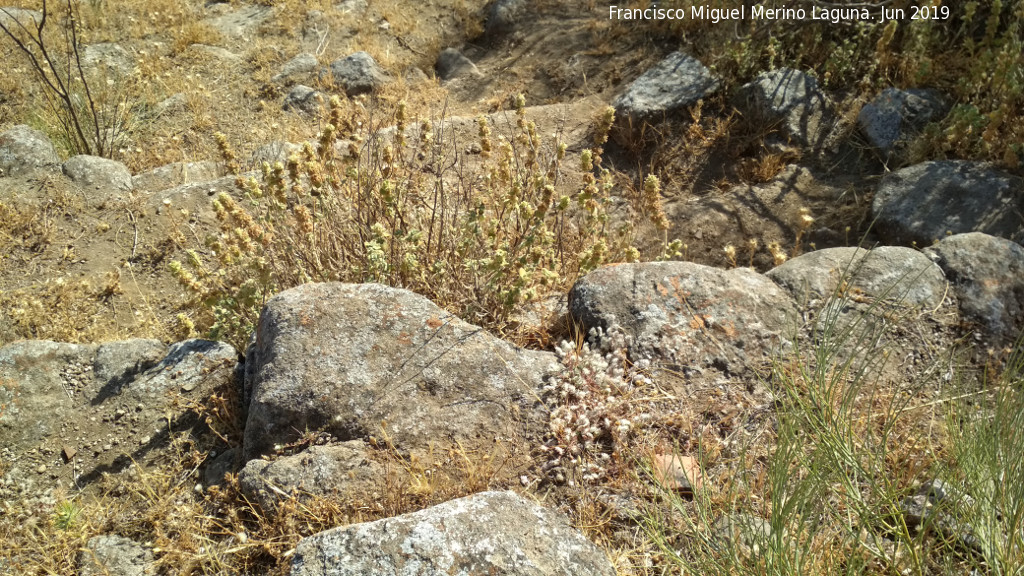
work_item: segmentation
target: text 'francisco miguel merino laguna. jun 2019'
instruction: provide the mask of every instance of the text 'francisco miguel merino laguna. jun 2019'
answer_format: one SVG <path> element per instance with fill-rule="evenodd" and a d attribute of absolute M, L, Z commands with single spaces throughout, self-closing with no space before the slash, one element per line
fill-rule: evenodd
<path fill-rule="evenodd" d="M 717 23 L 724 21 L 757 20 L 817 20 L 837 23 L 847 21 L 864 21 L 881 22 L 893 20 L 946 20 L 951 16 L 949 6 L 931 6 L 927 4 L 905 8 L 893 8 L 882 6 L 871 8 L 859 7 L 828 8 L 813 6 L 809 8 L 780 6 L 776 7 L 768 7 L 760 4 L 730 8 L 714 8 L 703 5 L 694 5 L 687 8 L 668 8 L 655 6 L 646 8 L 625 8 L 613 5 L 609 7 L 609 18 L 615 20 L 699 20 Z"/>

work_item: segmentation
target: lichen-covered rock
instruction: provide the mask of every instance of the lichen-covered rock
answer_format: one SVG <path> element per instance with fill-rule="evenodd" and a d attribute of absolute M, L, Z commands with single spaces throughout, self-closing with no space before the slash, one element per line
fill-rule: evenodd
<path fill-rule="evenodd" d="M 745 268 L 725 270 L 687 262 L 654 262 L 605 266 L 587 275 L 575 284 L 569 294 L 570 313 L 588 329 L 620 327 L 632 341 L 629 346 L 631 358 L 648 358 L 658 364 L 712 366 L 733 372 L 741 372 L 764 359 L 779 346 L 785 346 L 796 331 L 798 315 L 795 303 L 788 293 L 764 276 Z"/>
<path fill-rule="evenodd" d="M 510 492 L 484 492 L 402 516 L 325 531 L 302 540 L 296 548 L 292 564 L 291 576 L 403 575 L 440 576 L 452 574 L 500 574 L 510 576 L 612 576 L 617 572 L 602 551 L 569 525 L 565 518 Z"/>
<path fill-rule="evenodd" d="M 979 325 L 984 336 L 998 340 L 1012 341 L 1024 331 L 1024 247 L 1008 240 L 980 233 L 970 233 L 951 236 L 924 250 L 925 254 L 937 263 L 945 272 L 959 301 L 961 313 L 964 318 Z"/>
<path fill-rule="evenodd" d="M 295 441 L 302 430 L 326 430 L 340 440 L 367 438 L 379 434 L 385 420 L 390 439 L 401 447 L 425 447 L 428 441 L 467 441 L 502 436 L 541 420 L 535 408 L 536 391 L 557 365 L 553 354 L 519 349 L 448 313 L 425 298 L 407 291 L 374 284 L 306 284 L 280 293 L 267 302 L 260 319 L 256 343 L 246 360 L 247 390 L 251 397 L 243 451 L 248 461 L 270 451 L 274 445 Z"/>
<path fill-rule="evenodd" d="M 318 65 L 318 61 L 315 55 L 308 53 L 303 53 L 296 56 L 284 64 L 276 75 L 271 78 L 272 82 L 283 85 L 289 85 L 311 81 Z"/>
<path fill-rule="evenodd" d="M 368 458 L 367 445 L 360 439 L 334 445 L 313 446 L 296 455 L 282 457 L 272 461 L 258 459 L 250 460 L 239 474 L 239 483 L 244 494 L 268 511 L 281 497 L 296 496 L 301 498 L 307 495 L 324 496 L 355 496 L 361 498 L 370 497 L 376 481 L 384 476 L 385 471 L 383 466 Z"/>
<path fill-rule="evenodd" d="M 817 150 L 825 147 L 834 119 L 824 93 L 819 88 L 816 79 L 803 72 L 786 68 L 762 73 L 751 82 L 741 87 L 738 94 L 737 105 L 750 120 L 766 125 L 778 125 L 784 134 L 803 146 Z"/>
<path fill-rule="evenodd" d="M 82 55 L 82 67 L 93 72 L 101 74 L 100 80 L 121 80 L 130 75 L 135 66 L 134 58 L 124 47 L 116 43 L 98 43 L 85 46 Z"/>
<path fill-rule="evenodd" d="M 926 246 L 949 235 L 971 232 L 980 232 L 1024 243 L 1024 224 L 1020 217 L 1024 210 L 1024 181 L 1020 178 L 1003 172 L 982 163 L 963 161 L 931 161 L 908 167 L 886 175 L 879 184 L 872 206 L 878 232 L 888 241 L 898 244 L 909 244 L 913 242 Z"/>
<path fill-rule="evenodd" d="M 361 51 L 336 60 L 324 72 L 322 76 L 330 79 L 337 85 L 343 88 L 348 96 L 354 96 L 374 92 L 384 86 L 390 79 L 388 75 L 367 52 Z"/>
<path fill-rule="evenodd" d="M 44 134 L 25 125 L 17 125 L 0 134 L 0 176 L 18 176 L 27 174 L 40 169 L 54 169 L 60 165 L 60 159 L 52 143 Z"/>
<path fill-rule="evenodd" d="M 613 102 L 618 122 L 623 128 L 631 128 L 638 131 L 643 123 L 663 120 L 667 116 L 693 104 L 717 91 L 720 85 L 719 80 L 698 60 L 681 52 L 674 52 L 659 63 L 645 72 L 638 78 Z"/>
<path fill-rule="evenodd" d="M 921 252 L 907 247 L 886 246 L 868 250 L 850 247 L 836 248 L 813 251 L 794 258 L 767 272 L 766 276 L 790 292 L 798 302 L 814 306 L 833 296 L 842 297 L 851 293 L 868 298 L 883 298 L 892 302 L 927 309 L 937 308 L 943 303 L 947 284 L 943 271 Z"/>
<path fill-rule="evenodd" d="M 132 381 L 129 389 L 134 395 L 141 396 L 158 397 L 170 390 L 176 390 L 182 392 L 192 392 L 209 380 L 226 378 L 230 376 L 238 360 L 238 355 L 233 347 L 223 342 L 198 339 L 193 339 L 172 344 L 163 358 L 158 364 Z M 220 378 L 212 378 L 218 374 Z"/>
<path fill-rule="evenodd" d="M 62 170 L 69 179 L 76 184 L 91 191 L 98 190 L 106 194 L 110 194 L 131 190 L 133 186 L 132 175 L 124 164 L 110 159 L 86 155 L 75 155 L 63 163 Z"/>
<path fill-rule="evenodd" d="M 890 153 L 898 146 L 923 129 L 927 123 L 940 117 L 946 109 L 946 105 L 936 92 L 928 90 L 901 90 L 890 87 L 881 92 L 876 98 L 862 108 L 857 119 L 859 128 L 874 147 L 886 154 Z"/>
<path fill-rule="evenodd" d="M 308 114 L 315 114 L 320 110 L 322 98 L 321 93 L 314 89 L 301 84 L 293 87 L 286 96 L 283 103 L 283 110 L 294 110 L 304 112 Z"/>
<path fill-rule="evenodd" d="M 152 551 L 130 539 L 115 535 L 103 535 L 91 538 L 79 554 L 78 560 L 79 576 L 148 576 L 156 573 Z"/>

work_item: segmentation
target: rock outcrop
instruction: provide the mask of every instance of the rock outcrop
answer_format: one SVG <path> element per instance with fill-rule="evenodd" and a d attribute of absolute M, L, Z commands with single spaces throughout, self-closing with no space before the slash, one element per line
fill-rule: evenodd
<path fill-rule="evenodd" d="M 153 552 L 130 539 L 114 535 L 103 535 L 91 538 L 79 554 L 78 563 L 80 576 L 151 576 L 157 574 L 153 563 Z"/>
<path fill-rule="evenodd" d="M 930 122 L 939 118 L 946 111 L 946 105 L 938 94 L 929 90 L 901 90 L 894 88 L 887 88 L 873 100 L 862 108 L 857 118 L 858 126 L 873 147 L 887 155 L 918 133 Z"/>
<path fill-rule="evenodd" d="M 86 155 L 77 155 L 68 159 L 62 166 L 63 173 L 74 183 L 92 193 L 98 191 L 108 196 L 131 190 L 133 186 L 132 174 L 124 164 L 110 159 Z"/>
<path fill-rule="evenodd" d="M 271 510 L 274 503 L 284 497 L 297 496 L 301 498 L 307 495 L 342 497 L 356 495 L 365 498 L 371 495 L 377 480 L 384 478 L 384 467 L 368 458 L 368 446 L 360 439 L 334 445 L 324 446 L 313 446 L 296 455 L 283 457 L 270 461 L 259 459 L 250 460 L 239 474 L 239 482 L 244 494 L 267 510 Z"/>
<path fill-rule="evenodd" d="M 862 298 L 883 299 L 921 309 L 935 309 L 942 305 L 948 287 L 943 271 L 925 255 L 911 248 L 888 246 L 868 250 L 851 247 L 826 249 L 810 252 L 794 258 L 767 272 L 766 276 L 787 290 L 800 303 L 815 306 L 832 297 L 841 297 L 852 294 Z"/>
<path fill-rule="evenodd" d="M 363 439 L 379 435 L 385 422 L 390 439 L 401 447 L 425 447 L 428 442 L 460 440 L 468 442 L 512 434 L 529 428 L 540 417 L 534 411 L 535 392 L 556 364 L 554 354 L 521 350 L 454 316 L 419 295 L 377 284 L 308 284 L 282 292 L 268 301 L 261 315 L 256 342 L 246 357 L 246 396 L 251 398 L 243 451 L 247 460 L 272 451 L 275 445 L 294 441 L 302 430 L 326 430 L 340 440 Z"/>
<path fill-rule="evenodd" d="M 285 86 L 289 86 L 295 84 L 307 83 L 312 81 L 319 63 L 315 55 L 308 53 L 302 53 L 291 59 L 282 65 L 278 73 L 271 78 L 271 82 Z"/>
<path fill-rule="evenodd" d="M 761 73 L 751 82 L 741 87 L 738 94 L 737 105 L 749 120 L 767 126 L 778 126 L 783 134 L 802 146 L 816 150 L 824 149 L 834 121 L 826 96 L 819 88 L 816 79 L 803 72 L 787 68 Z"/>
<path fill-rule="evenodd" d="M 7 465 L 0 476 L 0 498 L 29 497 L 54 480 L 79 487 L 97 479 L 102 472 L 121 470 L 134 460 L 142 462 L 155 445 L 168 440 L 168 425 L 185 427 L 185 417 L 180 409 L 172 422 L 167 415 L 176 398 L 202 400 L 233 379 L 238 354 L 227 344 L 201 340 L 183 341 L 167 347 L 154 340 L 132 340 L 94 345 L 69 344 L 44 341 L 20 341 L 0 348 L 0 433 L 3 459 Z"/>
<path fill-rule="evenodd" d="M 638 134 L 644 122 L 652 123 L 663 120 L 717 91 L 720 85 L 719 81 L 701 62 L 690 56 L 681 52 L 674 52 L 634 81 L 612 104 L 615 109 L 619 131 L 634 135 Z"/>
<path fill-rule="evenodd" d="M 338 86 L 342 88 L 348 96 L 353 96 L 375 92 L 391 79 L 386 73 L 367 52 L 357 52 L 348 56 L 336 60 L 321 74 L 322 78 L 329 78 Z"/>

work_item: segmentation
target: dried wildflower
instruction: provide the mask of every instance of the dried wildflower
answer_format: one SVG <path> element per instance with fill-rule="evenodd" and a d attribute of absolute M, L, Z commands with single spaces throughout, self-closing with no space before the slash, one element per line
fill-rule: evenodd
<path fill-rule="evenodd" d="M 736 248 L 732 245 L 728 243 L 723 249 L 732 267 L 737 267 L 736 258 Z"/>
<path fill-rule="evenodd" d="M 652 385 L 645 373 L 646 363 L 630 364 L 626 357 L 627 337 L 618 329 L 607 332 L 597 329 L 591 332 L 591 340 L 601 342 L 597 348 L 586 343 L 579 345 L 564 340 L 554 349 L 563 368 L 542 388 L 542 398 L 549 408 L 548 434 L 538 450 L 546 459 L 540 470 L 552 481 L 560 484 L 567 481 L 567 472 L 574 471 L 586 482 L 595 482 L 607 476 L 614 457 L 637 429 L 629 398 L 636 389 Z"/>
<path fill-rule="evenodd" d="M 646 177 L 644 182 L 643 193 L 643 200 L 644 208 L 648 215 L 651 221 L 659 231 L 665 232 L 671 227 L 662 207 L 660 183 L 659 179 L 655 175 L 651 174 Z"/>
<path fill-rule="evenodd" d="M 595 146 L 600 147 L 604 145 L 607 141 L 609 132 L 614 124 L 615 118 L 615 108 L 607 105 L 602 112 L 598 120 L 595 130 L 594 138 Z"/>

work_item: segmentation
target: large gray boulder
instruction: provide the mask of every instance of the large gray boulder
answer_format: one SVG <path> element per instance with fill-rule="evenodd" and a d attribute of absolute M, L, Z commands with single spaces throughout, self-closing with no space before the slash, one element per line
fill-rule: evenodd
<path fill-rule="evenodd" d="M 25 125 L 17 125 L 0 134 L 0 176 L 20 176 L 42 169 L 55 169 L 61 162 L 52 143 L 44 134 Z"/>
<path fill-rule="evenodd" d="M 133 186 L 132 175 L 126 166 L 119 162 L 105 158 L 87 155 L 75 155 L 63 163 L 62 170 L 71 181 L 80 186 L 92 190 L 100 190 L 108 193 L 130 191 Z"/>
<path fill-rule="evenodd" d="M 744 268 L 724 270 L 687 262 L 653 262 L 647 263 L 610 265 L 590 273 L 575 284 L 569 294 L 570 313 L 588 329 L 601 328 L 607 331 L 618 325 L 630 339 L 629 352 L 633 359 L 650 359 L 657 364 L 710 366 L 738 373 L 757 364 L 796 334 L 798 314 L 794 300 L 774 282 L 755 272 Z"/>
<path fill-rule="evenodd" d="M 283 497 L 296 496 L 301 498 L 308 495 L 321 496 L 368 496 L 374 488 L 377 480 L 384 477 L 384 467 L 368 457 L 368 447 L 361 439 L 333 445 L 313 446 L 296 455 L 282 457 L 272 461 L 257 459 L 249 461 L 239 474 L 239 483 L 244 494 L 251 500 L 257 502 L 266 510 L 271 510 L 275 502 Z"/>
<path fill-rule="evenodd" d="M 925 254 L 937 263 L 945 272 L 959 301 L 961 313 L 964 318 L 978 325 L 983 336 L 989 339 L 1012 341 L 1024 332 L 1024 249 L 1019 244 L 1000 238 L 980 233 L 968 233 L 951 236 L 924 250 Z"/>
<path fill-rule="evenodd" d="M 693 104 L 717 91 L 720 85 L 719 81 L 701 62 L 690 56 L 681 52 L 674 52 L 634 81 L 613 103 L 619 123 L 623 126 L 638 129 L 642 123 L 662 120 L 667 116 Z"/>
<path fill-rule="evenodd" d="M 862 108 L 857 119 L 859 128 L 873 146 L 885 154 L 893 152 L 895 148 L 919 132 L 930 122 L 939 118 L 945 112 L 946 106 L 942 99 L 936 92 L 929 90 L 901 90 L 890 87 L 881 92 L 876 98 Z"/>
<path fill-rule="evenodd" d="M 349 576 L 364 575 L 395 576 L 409 574 L 424 576 L 443 576 L 453 574 L 499 574 L 511 576 L 612 576 L 617 572 L 602 551 L 569 525 L 565 518 L 511 492 L 484 492 L 407 515 L 325 531 L 299 541 L 292 563 L 291 576 Z"/>
<path fill-rule="evenodd" d="M 738 92 L 737 105 L 743 114 L 753 121 L 766 126 L 778 126 L 782 133 L 801 145 L 817 150 L 824 147 L 834 121 L 829 105 L 815 78 L 803 72 L 787 68 L 782 68 L 760 74 L 751 82 L 741 87 Z"/>
<path fill-rule="evenodd" d="M 79 554 L 78 560 L 79 576 L 148 576 L 156 574 L 153 555 L 152 551 L 130 539 L 115 535 L 102 535 L 91 538 Z"/>
<path fill-rule="evenodd" d="M 767 272 L 766 276 L 787 290 L 799 302 L 814 306 L 834 296 L 881 299 L 921 309 L 933 309 L 941 306 L 947 291 L 947 282 L 942 270 L 921 252 L 907 247 L 886 246 L 869 250 L 847 247 L 818 250 L 794 258 Z"/>
<path fill-rule="evenodd" d="M 336 85 L 344 89 L 348 97 L 377 91 L 390 80 L 389 76 L 366 51 L 361 51 L 336 60 L 322 73 L 323 77 L 331 79 Z"/>
<path fill-rule="evenodd" d="M 1024 243 L 1024 222 L 1020 216 L 1024 211 L 1024 182 L 1021 178 L 999 171 L 986 164 L 966 161 L 933 161 L 919 164 L 888 174 L 879 184 L 872 206 L 876 229 L 887 241 L 897 244 L 908 244 L 915 242 L 924 247 L 949 235 L 971 232 L 980 232 Z"/>
<path fill-rule="evenodd" d="M 274 445 L 295 441 L 303 430 L 324 430 L 342 441 L 379 435 L 385 420 L 389 437 L 397 445 L 412 449 L 425 447 L 429 441 L 478 441 L 508 435 L 542 419 L 535 409 L 536 391 L 546 376 L 557 368 L 554 354 L 522 350 L 448 313 L 425 298 L 407 291 L 374 284 L 308 284 L 282 292 L 268 301 L 261 314 L 256 342 L 246 360 L 246 394 L 250 399 L 243 451 L 247 460 L 272 451 Z"/>

